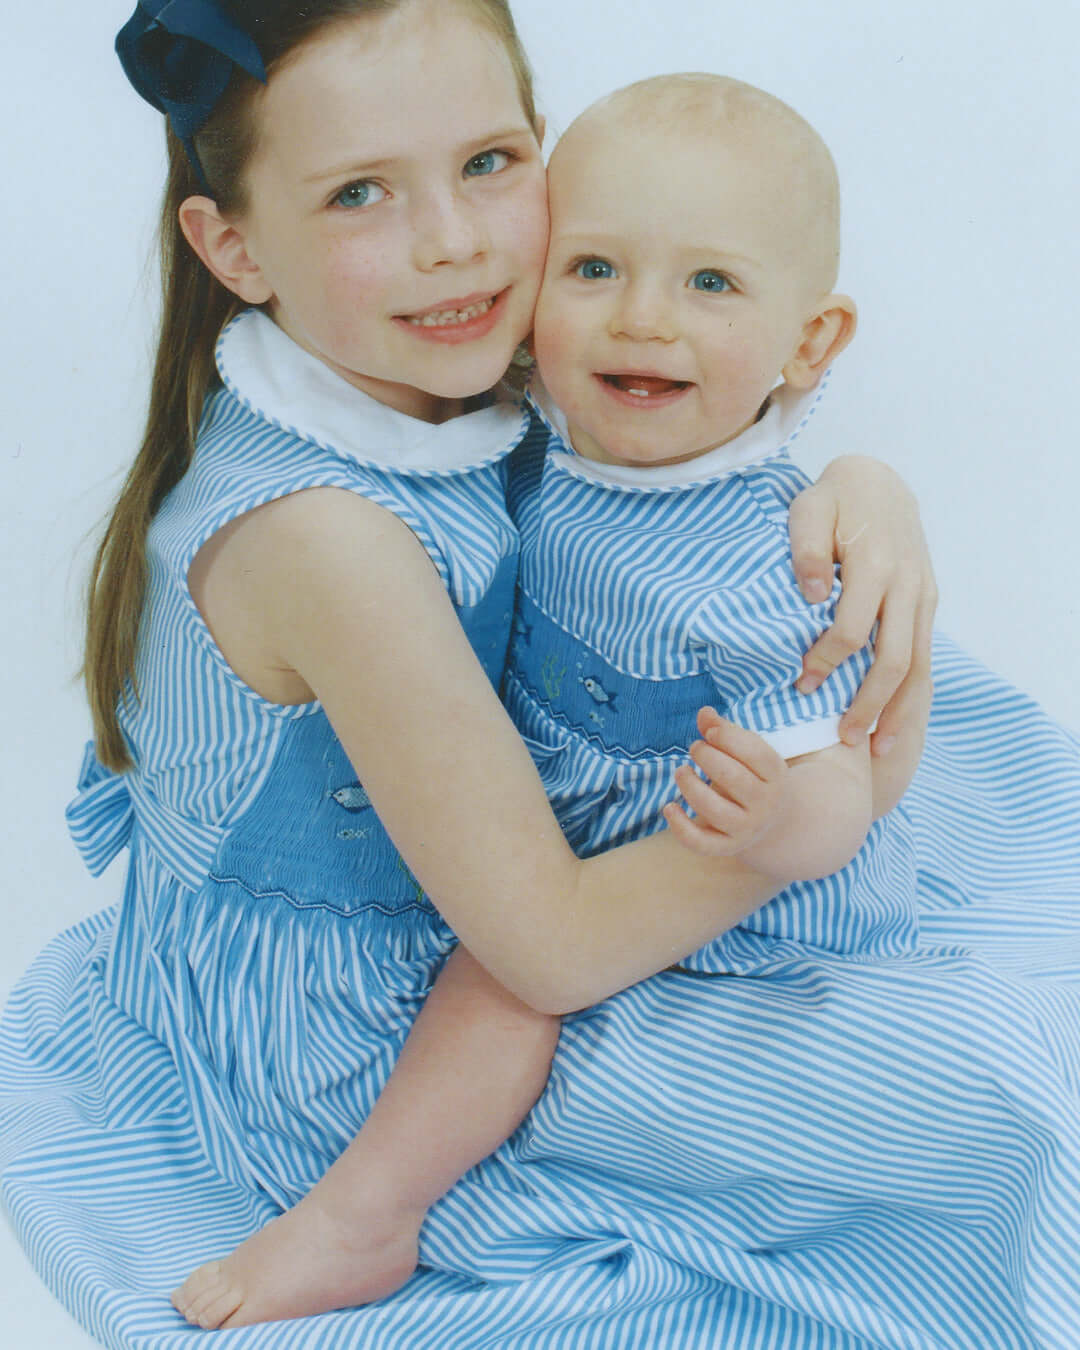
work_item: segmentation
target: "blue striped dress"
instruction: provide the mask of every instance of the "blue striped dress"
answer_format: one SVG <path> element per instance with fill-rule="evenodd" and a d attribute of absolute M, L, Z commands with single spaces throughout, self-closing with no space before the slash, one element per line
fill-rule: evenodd
<path fill-rule="evenodd" d="M 851 657 L 810 697 L 795 691 L 803 654 L 831 621 L 840 586 L 820 605 L 809 607 L 798 590 L 790 562 L 787 521 L 791 500 L 808 482 L 786 454 L 821 395 L 799 398 L 783 387 L 753 428 L 709 455 L 667 469 L 602 466 L 565 451 L 556 409 L 540 415 L 550 430 L 530 436 L 515 453 L 509 505 L 523 539 L 515 633 L 503 689 L 506 705 L 533 756 L 558 819 L 574 849 L 584 857 L 655 832 L 662 825 L 661 806 L 672 797 L 673 773 L 696 734 L 695 713 L 706 703 L 762 737 L 788 759 L 836 744 L 839 724 L 873 658 L 869 647 Z M 745 974 L 773 956 L 778 938 L 871 958 L 912 951 L 918 931 L 911 851 L 899 815 L 874 824 L 865 847 L 845 869 L 825 881 L 792 885 L 762 909 L 683 964 L 692 969 Z"/>
<path fill-rule="evenodd" d="M 548 1091 L 514 1136 L 434 1207 L 421 1235 L 421 1269 L 385 1302 L 294 1322 L 212 1333 L 215 1345 L 263 1350 L 720 1350 L 1062 1350 L 1076 1345 L 1080 1054 L 1080 757 L 1075 743 L 1014 692 L 945 646 L 927 762 L 890 831 L 908 880 L 875 893 L 852 874 L 845 941 L 783 927 L 809 911 L 796 895 L 738 938 L 566 1020 Z M 208 1341 L 170 1309 L 166 1295 L 196 1264 L 229 1249 L 305 1191 L 364 1120 L 452 937 L 391 847 L 317 705 L 283 708 L 256 697 L 225 665 L 185 587 L 190 560 L 214 531 L 256 505 L 305 486 L 332 485 L 366 494 L 409 523 L 440 570 L 480 659 L 496 677 L 505 654 L 518 536 L 503 502 L 508 451 L 542 461 L 548 430 L 501 405 L 433 429 L 397 416 L 343 385 L 256 315 L 229 328 L 218 352 L 224 387 L 210 402 L 193 468 L 162 508 L 151 532 L 151 604 L 140 652 L 140 701 L 123 712 L 140 767 L 118 779 L 88 755 L 69 822 L 94 870 L 127 843 L 131 858 L 122 901 L 53 941 L 14 992 L 0 1028 L 0 1166 L 5 1204 L 26 1249 L 51 1288 L 105 1346 L 189 1350 Z M 826 690 L 805 719 L 779 683 L 763 699 L 743 674 L 705 665 L 686 678 L 721 680 L 750 723 L 774 735 L 827 736 L 842 699 Z M 585 715 L 629 712 L 608 670 L 565 663 Z M 605 787 L 598 811 L 613 839 L 636 829 Z M 517 617 L 514 670 L 536 629 L 528 583 Z M 556 799 L 582 851 L 605 844 Z M 529 478 L 514 489 L 527 541 Z"/>

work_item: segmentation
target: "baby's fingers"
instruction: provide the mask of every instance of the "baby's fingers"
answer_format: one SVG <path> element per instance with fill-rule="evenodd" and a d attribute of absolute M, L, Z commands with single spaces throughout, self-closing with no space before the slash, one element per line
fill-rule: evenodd
<path fill-rule="evenodd" d="M 747 809 L 752 808 L 768 790 L 769 784 L 744 764 L 724 750 L 719 749 L 704 741 L 697 741 L 692 744 L 689 750 L 690 757 L 707 779 L 706 790 L 726 798 Z M 682 788 L 682 781 L 677 772 L 677 780 Z"/>
<path fill-rule="evenodd" d="M 747 813 L 746 807 L 740 802 L 724 795 L 705 782 L 688 766 L 681 766 L 675 773 L 676 783 L 687 805 L 693 809 L 700 822 L 718 833 L 729 837 L 742 832 L 745 828 Z"/>
<path fill-rule="evenodd" d="M 707 746 L 731 758 L 762 782 L 769 782 L 786 771 L 786 764 L 780 755 L 759 735 L 722 718 L 711 709 L 702 709 L 698 717 L 698 725 Z M 713 772 L 702 762 L 701 767 L 713 779 Z M 701 762 L 695 753 L 696 744 L 690 751 L 696 762 Z"/>
<path fill-rule="evenodd" d="M 663 809 L 662 813 L 671 833 L 683 846 L 700 855 L 710 857 L 731 857 L 736 850 L 729 837 L 714 831 L 697 820 L 691 819 L 677 802 L 669 802 Z"/>

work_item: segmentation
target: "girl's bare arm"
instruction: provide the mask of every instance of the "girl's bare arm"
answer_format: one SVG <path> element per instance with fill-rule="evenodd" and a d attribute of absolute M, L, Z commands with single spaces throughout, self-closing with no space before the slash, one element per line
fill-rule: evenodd
<path fill-rule="evenodd" d="M 319 697 L 392 839 L 415 876 L 475 957 L 512 993 L 539 1011 L 556 1013 L 586 1006 L 682 958 L 765 902 L 779 887 L 735 859 L 703 858 L 684 848 L 668 831 L 586 861 L 578 860 L 564 840 L 526 748 L 478 664 L 431 560 L 402 521 L 355 493 L 316 488 L 283 499 L 246 515 L 207 547 L 192 572 L 192 591 L 226 657 L 245 681 L 266 697 L 289 703 Z"/>
<path fill-rule="evenodd" d="M 844 739 L 854 744 L 878 721 L 871 743 L 875 759 L 895 756 L 913 772 L 928 716 L 932 625 L 937 603 L 937 589 L 916 500 L 899 475 L 886 464 L 865 456 L 849 455 L 830 462 L 816 484 L 795 498 L 790 515 L 792 554 L 797 577 L 807 600 L 821 600 L 831 588 L 834 560 L 840 564 L 843 591 L 834 623 L 805 656 L 803 678 L 820 683 L 833 669 L 865 644 L 876 621 L 875 662 L 841 725 Z M 897 766 L 875 777 L 875 813 L 895 792 L 904 772 Z M 878 782 L 893 785 L 878 797 Z"/>

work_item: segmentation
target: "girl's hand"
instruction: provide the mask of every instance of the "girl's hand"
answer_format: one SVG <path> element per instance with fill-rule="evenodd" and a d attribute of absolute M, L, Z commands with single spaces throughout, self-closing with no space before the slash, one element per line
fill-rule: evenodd
<path fill-rule="evenodd" d="M 888 465 L 864 456 L 845 456 L 830 463 L 815 485 L 801 493 L 792 504 L 789 525 L 795 573 L 804 597 L 811 603 L 825 599 L 832 585 L 834 560 L 840 563 L 843 589 L 833 626 L 806 652 L 799 688 L 809 693 L 849 656 L 866 643 L 876 620 L 875 661 L 839 728 L 844 742 L 856 745 L 878 719 L 870 747 L 875 755 L 886 754 L 913 722 L 921 724 L 929 686 L 932 625 L 937 603 L 937 588 L 916 501 L 900 477 Z"/>
<path fill-rule="evenodd" d="M 690 757 L 710 781 L 704 782 L 688 764 L 676 769 L 676 781 L 685 801 L 695 810 L 696 818 L 692 819 L 678 802 L 668 803 L 662 811 L 670 829 L 682 845 L 703 856 L 732 857 L 743 853 L 781 822 L 787 810 L 788 765 L 760 736 L 724 720 L 711 708 L 704 708 L 698 713 L 697 726 L 703 739 L 690 746 Z"/>

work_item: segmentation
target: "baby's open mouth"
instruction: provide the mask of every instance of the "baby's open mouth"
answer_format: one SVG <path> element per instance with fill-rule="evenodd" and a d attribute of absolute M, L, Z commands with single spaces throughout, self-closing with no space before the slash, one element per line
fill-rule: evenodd
<path fill-rule="evenodd" d="M 600 377 L 605 383 L 624 393 L 644 399 L 682 391 L 690 386 L 690 382 L 649 375 L 627 374 L 604 374 Z"/>

